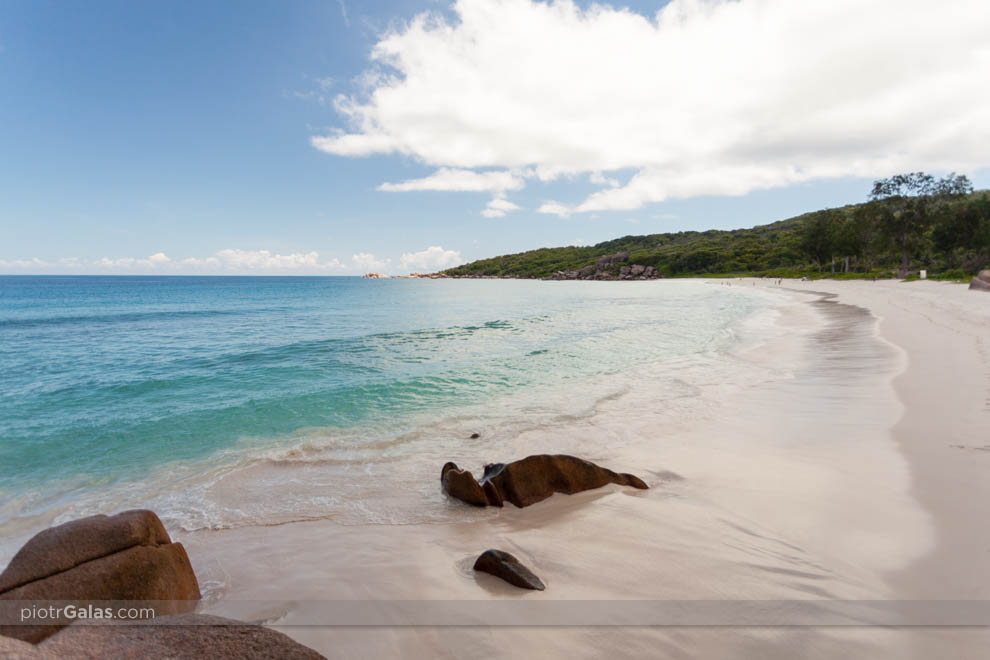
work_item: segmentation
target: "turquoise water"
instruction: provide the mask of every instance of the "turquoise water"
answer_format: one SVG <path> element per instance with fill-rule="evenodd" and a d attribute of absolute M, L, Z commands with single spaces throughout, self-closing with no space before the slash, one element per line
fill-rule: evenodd
<path fill-rule="evenodd" d="M 358 278 L 170 277 L 0 277 L 0 532 L 30 527 L 54 517 L 154 499 L 157 508 L 175 507 L 176 520 L 188 513 L 190 526 L 226 524 L 232 516 L 229 505 L 210 500 L 203 475 L 216 475 L 257 462 L 319 456 L 325 465 L 363 465 L 388 455 L 394 466 L 463 449 L 465 433 L 484 426 L 487 448 L 532 423 L 551 423 L 555 416 L 589 414 L 598 401 L 628 392 L 630 374 L 651 385 L 657 405 L 698 394 L 697 378 L 712 378 L 742 337 L 743 323 L 772 307 L 773 295 L 691 282 L 556 282 L 468 280 L 366 280 Z M 333 485 L 350 477 L 329 468 L 316 476 Z M 264 519 L 264 507 L 237 515 Z M 290 477 L 303 482 L 314 475 L 307 472 Z M 431 441 L 422 442 L 426 427 L 433 428 Z"/>

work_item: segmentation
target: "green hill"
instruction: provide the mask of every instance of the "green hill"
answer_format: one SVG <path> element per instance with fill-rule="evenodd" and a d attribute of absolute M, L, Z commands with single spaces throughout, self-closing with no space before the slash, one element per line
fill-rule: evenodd
<path fill-rule="evenodd" d="M 898 221 L 907 222 L 900 212 L 880 200 L 819 211 L 748 229 L 691 231 L 623 237 L 593 245 L 545 248 L 480 260 L 443 271 L 447 277 L 548 278 L 575 279 L 573 271 L 602 271 L 602 275 L 579 279 L 619 279 L 622 266 L 639 265 L 655 269 L 658 277 L 733 275 L 781 277 L 833 273 L 843 274 L 848 266 L 848 276 L 890 276 L 901 265 L 903 242 L 895 229 Z M 947 200 L 934 211 L 930 209 L 910 247 L 909 268 L 926 268 L 936 277 L 940 272 L 959 279 L 987 265 L 990 251 L 990 195 L 985 190 Z M 615 262 L 602 266 L 595 265 L 601 258 L 619 254 Z"/>

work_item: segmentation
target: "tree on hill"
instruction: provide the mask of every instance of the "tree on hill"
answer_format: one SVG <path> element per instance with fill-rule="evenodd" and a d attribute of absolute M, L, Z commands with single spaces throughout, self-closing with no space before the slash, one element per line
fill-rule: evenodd
<path fill-rule="evenodd" d="M 857 213 L 858 209 L 852 213 L 836 212 L 832 218 L 830 226 L 834 254 L 844 259 L 843 272 L 848 272 L 850 258 L 853 257 L 862 260 L 864 264 L 870 264 L 866 255 L 872 251 L 872 241 L 871 222 L 863 222 L 868 218 L 864 218 L 862 213 Z"/>
<path fill-rule="evenodd" d="M 955 268 L 957 252 L 962 252 L 963 259 L 981 264 L 990 259 L 990 195 L 984 192 L 962 202 L 945 205 L 938 214 L 932 232 L 932 239 L 935 249 L 944 255 L 947 269 Z"/>
<path fill-rule="evenodd" d="M 942 179 L 936 179 L 931 175 L 921 172 L 913 172 L 875 181 L 869 197 L 872 201 L 881 202 L 876 217 L 881 233 L 901 251 L 901 262 L 899 274 L 902 278 L 908 271 L 911 255 L 921 242 L 926 232 L 932 224 L 936 210 L 947 200 L 972 192 L 972 185 L 966 176 L 951 174 Z"/>
<path fill-rule="evenodd" d="M 800 240 L 800 248 L 816 263 L 819 273 L 822 269 L 824 264 L 832 255 L 834 246 L 832 226 L 836 218 L 835 211 L 830 210 L 817 212 L 807 219 L 801 231 Z"/>

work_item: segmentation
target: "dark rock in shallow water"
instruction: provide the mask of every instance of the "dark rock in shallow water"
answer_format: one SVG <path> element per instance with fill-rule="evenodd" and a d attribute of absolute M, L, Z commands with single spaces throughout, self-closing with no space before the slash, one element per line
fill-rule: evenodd
<path fill-rule="evenodd" d="M 545 589 L 544 583 L 514 556 L 509 553 L 494 549 L 489 549 L 479 556 L 474 565 L 474 570 L 488 573 L 504 580 L 515 586 L 522 588 L 541 591 Z"/>
<path fill-rule="evenodd" d="M 498 489 L 493 482 L 487 481 L 483 481 L 482 484 L 483 491 L 486 497 L 487 505 L 495 506 L 500 508 L 503 507 L 504 501 L 502 494 Z"/>
<path fill-rule="evenodd" d="M 450 461 L 442 469 L 442 485 L 450 495 L 475 506 L 501 506 L 506 499 L 519 507 L 525 507 L 548 498 L 556 492 L 570 494 L 600 487 L 612 483 L 648 490 L 648 485 L 634 475 L 617 473 L 582 459 L 566 455 L 535 455 L 511 463 L 487 465 L 481 482 L 477 482 L 469 471 L 462 470 Z"/>
<path fill-rule="evenodd" d="M 460 469 L 453 462 L 448 462 L 442 467 L 441 480 L 443 489 L 452 496 L 474 506 L 487 507 L 490 502 L 482 487 L 474 478 L 471 473 Z"/>
<path fill-rule="evenodd" d="M 480 434 L 476 432 L 474 433 L 473 433 L 468 437 L 471 439 L 476 439 L 480 438 Z"/>
<path fill-rule="evenodd" d="M 324 656 L 294 641 L 285 634 L 260 626 L 204 614 L 185 614 L 157 618 L 140 625 L 93 624 L 85 621 L 71 625 L 41 644 L 38 649 L 53 657 L 100 660 L 107 658 L 274 658 L 289 660 L 321 660 Z"/>
<path fill-rule="evenodd" d="M 134 510 L 109 517 L 100 515 L 69 522 L 40 532 L 23 546 L 0 576 L 0 601 L 38 600 L 91 601 L 115 600 L 166 601 L 156 606 L 159 616 L 191 611 L 200 597 L 198 582 L 182 544 L 172 542 L 157 516 L 152 511 Z M 34 626 L 0 626 L 0 634 L 31 642 L 39 642 L 63 627 L 64 623 L 48 622 Z"/>

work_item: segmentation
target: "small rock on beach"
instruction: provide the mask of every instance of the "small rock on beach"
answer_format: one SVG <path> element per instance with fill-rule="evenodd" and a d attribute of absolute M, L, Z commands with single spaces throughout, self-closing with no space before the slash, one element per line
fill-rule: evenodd
<path fill-rule="evenodd" d="M 474 565 L 474 570 L 488 573 L 520 588 L 541 591 L 545 589 L 544 583 L 528 568 L 510 553 L 495 549 L 489 549 L 480 555 Z"/>

